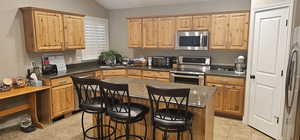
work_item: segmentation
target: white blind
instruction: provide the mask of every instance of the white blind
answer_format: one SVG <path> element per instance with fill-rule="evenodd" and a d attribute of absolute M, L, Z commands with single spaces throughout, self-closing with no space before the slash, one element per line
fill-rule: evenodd
<path fill-rule="evenodd" d="M 89 16 L 85 17 L 85 40 L 86 48 L 83 50 L 81 50 L 81 60 L 92 60 L 97 59 L 101 52 L 109 50 L 108 29 L 108 20 L 106 19 L 94 17 L 87 17 Z"/>

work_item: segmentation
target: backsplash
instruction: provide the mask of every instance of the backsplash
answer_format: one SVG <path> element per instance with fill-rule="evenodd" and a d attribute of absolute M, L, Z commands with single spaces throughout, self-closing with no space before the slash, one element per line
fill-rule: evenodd
<path fill-rule="evenodd" d="M 155 49 L 133 49 L 133 57 L 137 57 L 154 56 L 210 56 L 211 58 L 211 63 L 217 65 L 233 65 L 236 57 L 242 55 L 246 57 L 247 55 L 247 51 L 239 51 L 231 50 L 233 51 L 223 50 L 204 51 L 185 51 L 173 50 Z"/>

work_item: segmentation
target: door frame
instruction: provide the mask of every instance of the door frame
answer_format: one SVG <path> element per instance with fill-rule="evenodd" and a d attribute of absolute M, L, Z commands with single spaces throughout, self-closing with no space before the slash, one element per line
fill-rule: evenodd
<path fill-rule="evenodd" d="M 284 54 L 284 58 L 286 62 L 288 61 L 289 47 L 290 49 L 292 28 L 293 12 L 293 6 L 292 2 L 287 4 L 283 4 L 275 5 L 271 7 L 256 9 L 251 9 L 250 16 L 250 25 L 249 29 L 250 33 L 249 34 L 248 51 L 247 60 L 248 58 L 247 67 L 246 81 L 245 98 L 245 103 L 244 110 L 243 123 L 248 125 L 249 123 L 249 119 L 250 115 L 249 113 L 250 105 L 251 87 L 254 81 L 250 79 L 250 75 L 252 74 L 253 54 L 254 48 L 253 50 L 254 41 L 255 17 L 256 13 L 262 12 L 270 10 L 286 8 L 289 8 L 288 20 L 289 18 L 288 27 L 287 35 L 288 33 L 287 40 L 287 45 Z M 282 106 L 280 110 L 280 120 L 281 120 L 278 124 L 282 126 L 283 114 L 284 112 L 285 94 L 283 94 L 281 100 L 281 104 Z M 287 64 L 288 63 L 284 63 L 283 70 L 283 79 L 284 79 L 286 78 Z M 285 93 L 284 88 L 282 88 L 282 93 Z M 285 84 L 285 80 L 283 82 L 283 84 Z"/>

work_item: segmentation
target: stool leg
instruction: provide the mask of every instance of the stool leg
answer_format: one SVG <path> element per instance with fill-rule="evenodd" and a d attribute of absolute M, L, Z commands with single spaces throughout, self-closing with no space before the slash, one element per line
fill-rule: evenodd
<path fill-rule="evenodd" d="M 97 112 L 96 118 L 97 116 L 96 121 L 97 124 L 96 125 L 98 137 L 99 140 L 100 138 L 100 125 L 99 114 Z"/>
<path fill-rule="evenodd" d="M 129 134 L 130 132 L 129 127 L 129 123 L 126 123 L 126 140 L 129 140 Z"/>
<path fill-rule="evenodd" d="M 116 131 L 114 135 L 115 138 L 113 139 L 116 139 L 117 127 L 117 122 L 115 122 L 115 127 Z"/>
<path fill-rule="evenodd" d="M 180 132 L 177 132 L 177 140 L 180 140 Z"/>
<path fill-rule="evenodd" d="M 110 127 L 108 127 L 108 132 L 107 130 L 108 134 L 112 133 L 110 131 Z M 109 126 L 111 126 L 111 120 L 109 120 Z M 109 137 L 109 140 L 112 138 L 110 137 Z"/>
<path fill-rule="evenodd" d="M 163 140 L 167 140 L 167 132 L 164 132 L 163 136 Z"/>
<path fill-rule="evenodd" d="M 155 140 L 156 133 L 155 132 L 156 129 L 154 125 L 153 124 L 152 133 L 152 140 Z"/>
<path fill-rule="evenodd" d="M 191 128 L 189 129 L 191 140 L 193 140 L 192 128 L 191 130 Z"/>
<path fill-rule="evenodd" d="M 103 114 L 100 114 L 100 129 L 101 133 L 100 137 L 101 135 L 101 140 L 104 140 L 104 136 L 103 125 Z"/>
<path fill-rule="evenodd" d="M 83 133 L 84 140 L 85 140 L 86 137 L 84 125 L 84 114 L 85 112 L 83 110 L 82 115 L 81 122 Z"/>
<path fill-rule="evenodd" d="M 148 139 L 147 138 L 147 125 L 146 118 L 144 118 L 144 122 L 145 128 L 144 140 Z"/>

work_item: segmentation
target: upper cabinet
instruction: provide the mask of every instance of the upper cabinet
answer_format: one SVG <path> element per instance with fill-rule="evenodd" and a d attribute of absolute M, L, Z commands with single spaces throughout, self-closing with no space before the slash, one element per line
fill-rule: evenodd
<path fill-rule="evenodd" d="M 164 18 L 159 18 L 158 25 L 158 42 L 159 48 L 166 48 L 170 49 L 175 48 L 175 17 L 166 17 Z"/>
<path fill-rule="evenodd" d="M 248 46 L 249 20 L 249 11 L 240 11 L 236 12 L 226 12 L 206 14 L 177 16 L 146 17 L 134 18 L 128 18 L 128 48 L 161 48 L 174 49 L 176 42 L 176 32 L 178 31 L 201 30 L 205 30 L 209 31 L 209 40 L 210 38 L 209 49 L 212 50 L 247 50 Z"/>
<path fill-rule="evenodd" d="M 64 15 L 64 29 L 65 47 L 67 49 L 83 49 L 85 48 L 84 33 L 84 22 L 83 17 L 76 16 L 70 15 Z"/>
<path fill-rule="evenodd" d="M 214 15 L 212 15 L 212 24 L 210 37 L 211 37 L 210 49 L 219 49 L 240 50 L 247 50 L 248 46 L 248 42 L 249 24 L 249 13 L 243 12 L 245 13 L 220 14 Z"/>
<path fill-rule="evenodd" d="M 128 22 L 128 47 L 131 48 L 141 48 L 142 46 L 142 19 L 129 19 Z"/>
<path fill-rule="evenodd" d="M 210 15 L 200 15 L 198 16 L 182 16 L 176 17 L 176 29 L 177 31 L 192 30 L 209 30 L 210 24 Z"/>
<path fill-rule="evenodd" d="M 84 41 L 84 34 L 83 15 L 75 15 L 69 16 L 65 15 L 65 13 L 57 11 L 37 8 L 27 7 L 29 8 L 21 8 L 23 13 L 24 29 L 26 45 L 27 50 L 31 52 L 41 52 L 58 51 L 62 51 L 68 49 L 72 49 L 85 48 Z M 77 18 L 75 20 L 70 20 L 69 17 Z"/>
<path fill-rule="evenodd" d="M 146 18 L 144 19 L 143 20 L 143 47 L 146 48 L 157 48 L 158 46 L 158 18 Z"/>

